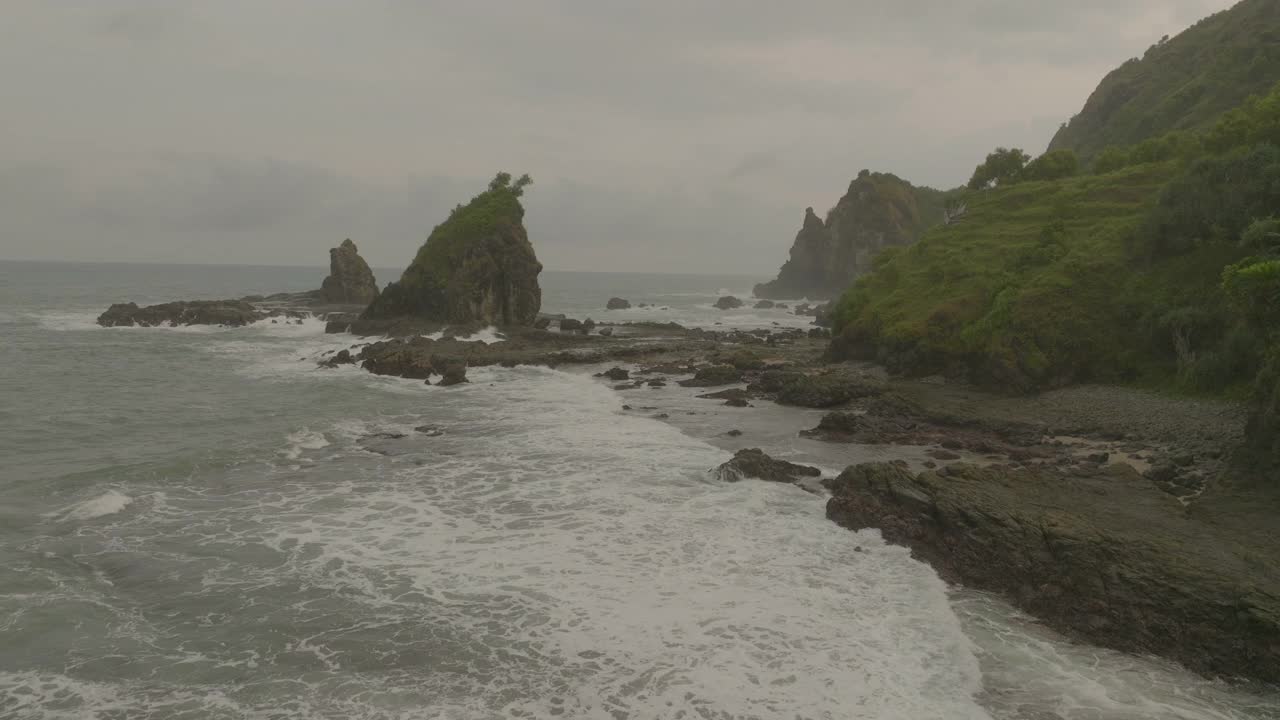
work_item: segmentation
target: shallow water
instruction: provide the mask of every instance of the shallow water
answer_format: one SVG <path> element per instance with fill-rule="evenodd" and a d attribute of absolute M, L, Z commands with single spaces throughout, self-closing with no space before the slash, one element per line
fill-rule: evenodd
<path fill-rule="evenodd" d="M 324 334 L 320 322 L 243 328 L 101 329 L 91 321 L 110 302 L 229 296 L 315 287 L 324 270 L 281 268 L 198 268 L 0 263 L 0 459 L 0 716 L 27 718 L 497 718 L 1280 718 L 1276 695 L 1207 682 L 1166 663 L 1071 645 L 985 595 L 949 589 L 926 567 L 870 532 L 847 533 L 823 519 L 824 499 L 785 485 L 716 482 L 707 472 L 745 444 L 836 469 L 867 452 L 854 446 L 825 446 L 794 437 L 805 411 L 724 408 L 675 386 L 617 394 L 590 376 L 591 370 L 472 369 L 470 385 L 444 389 L 344 368 L 317 370 L 315 358 L 352 340 Z M 808 322 L 780 311 L 716 311 L 709 306 L 720 293 L 748 294 L 752 279 L 545 273 L 545 310 L 573 315 L 757 327 Z M 604 312 L 604 301 L 615 294 L 657 308 Z M 670 422 L 620 409 L 641 396 Z M 721 435 L 731 425 L 748 431 L 739 442 Z"/>

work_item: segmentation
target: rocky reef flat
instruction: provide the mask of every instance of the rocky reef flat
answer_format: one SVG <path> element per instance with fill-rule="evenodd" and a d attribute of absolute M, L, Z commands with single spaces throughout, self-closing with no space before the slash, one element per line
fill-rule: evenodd
<path fill-rule="evenodd" d="M 1105 647 L 1167 657 L 1205 674 L 1280 682 L 1280 570 L 1270 527 L 1280 500 L 1232 477 L 1229 456 L 1242 437 L 1246 410 L 1232 403 L 1177 399 L 1125 388 L 1084 386 L 1033 397 L 1004 397 L 962 385 L 892 378 L 871 364 L 826 361 L 827 339 L 803 330 L 717 331 L 653 324 L 599 323 L 582 332 L 578 323 L 555 321 L 545 328 L 509 328 L 500 343 L 470 339 L 475 328 L 438 328 L 433 335 L 370 339 L 322 361 L 322 365 L 359 364 L 369 371 L 453 385 L 460 366 L 525 365 L 600 367 L 599 379 L 627 397 L 662 388 L 684 394 L 693 402 L 742 414 L 767 405 L 797 408 L 782 436 L 900 458 L 887 462 L 857 463 L 824 478 L 818 468 L 775 458 L 754 446 L 760 439 L 729 426 L 719 430 L 724 445 L 739 452 L 717 475 L 727 482 L 753 478 L 792 483 L 811 492 L 831 492 L 827 516 L 846 528 L 878 528 L 888 541 L 905 545 L 951 582 L 999 594 L 1062 633 Z M 669 420 L 661 406 L 627 401 L 622 410 Z"/>

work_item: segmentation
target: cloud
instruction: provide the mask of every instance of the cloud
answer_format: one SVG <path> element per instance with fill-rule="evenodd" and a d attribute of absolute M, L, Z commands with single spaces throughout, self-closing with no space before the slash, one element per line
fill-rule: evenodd
<path fill-rule="evenodd" d="M 550 0 L 494 5 L 454 2 L 251 0 L 182 4 L 145 0 L 43 2 L 14 0 L 0 29 L 0 87 L 5 88 L 6 131 L 0 140 L 0 257 L 316 263 L 335 239 L 352 236 L 376 264 L 401 265 L 449 208 L 473 195 L 498 169 L 531 173 L 538 181 L 527 202 L 534 241 L 547 267 L 772 273 L 784 258 L 805 206 L 830 207 L 861 167 L 891 171 L 918 183 L 944 187 L 961 183 L 984 154 L 997 144 L 1042 149 L 1058 124 L 1076 112 L 1105 71 L 1230 0 L 1085 0 L 1067 4 L 1045 0 L 812 0 L 800 3 Z"/>

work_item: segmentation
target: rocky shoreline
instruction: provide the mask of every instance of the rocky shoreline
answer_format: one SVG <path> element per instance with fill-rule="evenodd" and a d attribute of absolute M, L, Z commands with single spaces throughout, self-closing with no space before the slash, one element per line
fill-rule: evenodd
<path fill-rule="evenodd" d="M 1280 573 L 1269 528 L 1280 504 L 1271 494 L 1231 480 L 1227 458 L 1242 434 L 1246 410 L 1228 403 L 1175 399 L 1123 388 L 1080 387 L 1032 398 L 997 397 L 970 387 L 889 378 L 874 366 L 824 361 L 825 340 L 798 329 L 749 332 L 603 323 L 589 330 L 511 329 L 504 343 L 469 341 L 466 327 L 440 330 L 441 338 L 382 339 L 352 347 L 344 361 L 361 364 L 371 372 L 428 379 L 452 365 L 616 365 L 599 378 L 624 393 L 678 385 L 694 399 L 740 409 L 771 402 L 822 413 L 813 427 L 795 426 L 793 435 L 816 442 L 884 449 L 915 449 L 914 460 L 853 464 L 835 478 L 818 479 L 818 469 L 771 458 L 746 437 L 732 437 L 738 453 L 717 475 L 727 481 L 753 477 L 795 484 L 811 492 L 830 490 L 828 517 L 848 529 L 878 528 L 888 541 L 907 546 L 949 581 L 999 594 L 1062 633 L 1103 647 L 1168 657 L 1206 675 L 1280 683 Z M 653 408 L 627 404 L 622 409 L 667 419 Z"/>

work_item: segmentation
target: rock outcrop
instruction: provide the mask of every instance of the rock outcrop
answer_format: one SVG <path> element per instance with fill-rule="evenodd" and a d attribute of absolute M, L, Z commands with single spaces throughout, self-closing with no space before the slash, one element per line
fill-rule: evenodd
<path fill-rule="evenodd" d="M 390 284 L 365 310 L 360 321 L 373 323 L 407 317 L 430 322 L 464 325 L 533 326 L 542 300 L 537 277 L 542 270 L 523 224 L 524 209 L 519 200 L 530 181 L 527 175 L 512 183 L 509 173 L 499 173 L 486 190 L 464 206 L 455 207 L 447 220 L 436 227 L 399 280 Z"/>
<path fill-rule="evenodd" d="M 719 466 L 716 471 L 718 478 L 728 482 L 736 482 L 746 479 L 760 479 L 773 482 L 796 483 L 805 478 L 821 477 L 821 471 L 817 468 L 775 459 L 756 448 L 738 450 L 732 459 Z"/>
<path fill-rule="evenodd" d="M 863 170 L 851 183 L 847 192 L 823 221 L 811 207 L 806 209 L 802 226 L 792 246 L 789 259 L 782 267 L 776 280 L 755 286 L 754 295 L 759 298 L 831 298 L 842 292 L 860 275 L 870 270 L 873 258 L 883 248 L 913 243 L 928 228 L 940 222 L 943 216 L 943 193 L 929 188 L 916 187 L 894 175 Z"/>
<path fill-rule="evenodd" d="M 377 298 L 379 293 L 375 278 L 368 264 L 358 253 L 357 247 L 350 239 L 346 239 L 336 248 L 330 249 L 330 274 L 323 280 L 321 288 L 321 296 L 324 301 L 336 304 L 354 304 L 367 305 Z"/>
<path fill-rule="evenodd" d="M 731 296 L 722 296 L 714 303 L 714 307 L 723 310 L 735 309 L 743 306 L 743 301 L 737 297 Z"/>
<path fill-rule="evenodd" d="M 622 298 L 614 297 L 607 301 L 606 310 L 618 310 L 631 308 L 631 303 L 627 300 Z"/>
<path fill-rule="evenodd" d="M 217 300 L 213 301 L 180 301 L 141 307 L 132 302 L 113 304 L 97 318 L 97 324 L 106 327 L 132 326 L 151 327 L 170 325 L 178 326 L 195 325 L 219 325 L 237 327 L 247 325 L 267 317 L 268 313 L 259 310 L 249 303 L 241 300 Z"/>
<path fill-rule="evenodd" d="M 1226 534 L 1221 516 L 1210 523 L 1187 513 L 1182 505 L 1129 467 L 1118 463 L 1093 476 L 1081 476 L 1047 468 L 1021 469 L 959 465 L 914 475 L 898 464 L 869 463 L 850 467 L 833 482 L 827 517 L 850 529 L 877 528 L 890 543 L 905 545 L 948 580 L 999 593 L 1057 629 L 1118 650 L 1169 656 L 1200 672 L 1280 681 L 1280 568 L 1271 547 L 1245 547 L 1240 533 Z"/>

